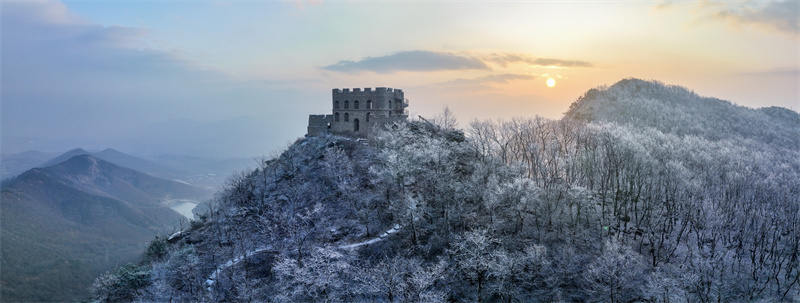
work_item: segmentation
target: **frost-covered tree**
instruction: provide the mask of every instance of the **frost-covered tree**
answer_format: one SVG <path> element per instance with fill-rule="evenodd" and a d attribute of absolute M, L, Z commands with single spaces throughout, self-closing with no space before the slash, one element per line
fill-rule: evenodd
<path fill-rule="evenodd" d="M 639 254 L 616 241 L 610 240 L 605 243 L 602 252 L 599 257 L 592 262 L 588 267 L 586 273 L 586 279 L 588 286 L 587 291 L 593 295 L 593 301 L 608 302 L 629 302 L 643 300 L 644 279 L 647 268 L 643 259 Z"/>
<path fill-rule="evenodd" d="M 216 196 L 211 211 L 177 234 L 151 246 L 142 264 L 98 278 L 94 292 L 98 300 L 181 301 L 511 302 L 552 301 L 653 302 L 793 302 L 800 298 L 800 154 L 800 113 L 774 108 L 754 110 L 698 95 L 683 88 L 629 78 L 610 86 L 591 90 L 574 103 L 563 119 L 517 118 L 506 121 L 471 121 L 465 133 L 458 129 L 454 119 L 443 117 L 405 123 L 377 130 L 367 146 L 346 137 L 328 136 L 302 138 L 271 159 L 260 159 L 258 168 L 233 175 Z"/>

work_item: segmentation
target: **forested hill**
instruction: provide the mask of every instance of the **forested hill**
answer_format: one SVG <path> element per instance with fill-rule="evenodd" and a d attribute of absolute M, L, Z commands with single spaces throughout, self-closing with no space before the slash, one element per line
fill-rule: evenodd
<path fill-rule="evenodd" d="M 114 198 L 124 201 L 145 204 L 160 204 L 171 199 L 188 199 L 200 201 L 210 196 L 210 192 L 184 183 L 159 178 L 132 169 L 126 168 L 90 155 L 84 154 L 69 159 L 56 165 L 42 169 L 54 178 L 73 187 L 90 193 Z"/>
<path fill-rule="evenodd" d="M 757 141 L 757 144 L 776 144 L 789 148 L 800 149 L 800 114 L 788 109 L 777 107 L 754 109 L 735 105 L 728 101 L 707 97 L 702 97 L 684 87 L 663 84 L 657 81 L 646 81 L 632 78 L 620 81 L 613 85 L 590 90 L 583 96 L 573 103 L 565 116 L 571 118 L 589 121 L 605 121 L 639 127 L 651 127 L 665 133 L 697 136 L 710 140 L 734 139 L 738 140 L 745 139 Z"/>
<path fill-rule="evenodd" d="M 98 278 L 92 292 L 97 301 L 429 302 L 740 302 L 744 301 L 795 302 L 800 298 L 800 149 L 792 148 L 799 133 L 796 113 L 783 109 L 747 109 L 719 100 L 699 97 L 685 89 L 641 80 L 624 80 L 614 86 L 592 90 L 579 100 L 563 119 L 519 118 L 504 122 L 473 121 L 463 130 L 456 129 L 452 118 L 437 119 L 443 126 L 417 120 L 379 132 L 366 146 L 350 138 L 329 136 L 301 138 L 279 156 L 263 162 L 259 168 L 232 176 L 207 213 L 182 232 L 152 241 L 143 261 Z M 786 131 L 783 135 L 763 124 Z"/>
<path fill-rule="evenodd" d="M 160 179 L 110 163 L 83 153 L 52 166 L 32 169 L 3 183 L 0 193 L 0 235 L 2 260 L 0 276 L 0 302 L 64 302 L 82 299 L 89 294 L 88 290 L 96 276 L 123 264 L 136 260 L 141 256 L 141 250 L 154 236 L 174 229 L 181 224 L 183 217 L 162 203 L 167 198 L 197 198 L 208 194 L 204 191 L 178 182 Z"/>

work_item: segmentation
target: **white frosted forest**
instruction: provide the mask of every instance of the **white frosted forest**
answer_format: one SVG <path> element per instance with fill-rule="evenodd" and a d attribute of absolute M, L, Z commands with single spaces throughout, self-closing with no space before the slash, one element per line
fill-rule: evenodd
<path fill-rule="evenodd" d="M 577 100 L 561 120 L 551 120 L 534 116 L 502 121 L 457 122 L 449 111 L 425 121 L 413 121 L 379 132 L 366 146 L 350 138 L 327 135 L 300 139 L 274 158 L 261 160 L 259 168 L 233 175 L 202 214 L 174 238 L 159 237 L 149 245 L 141 262 L 130 264 L 97 279 L 91 293 L 95 301 L 170 302 L 234 301 L 239 302 L 682 302 L 800 301 L 800 114 L 780 107 L 751 109 L 713 98 L 701 97 L 685 88 L 628 78 L 608 87 L 593 89 Z"/>

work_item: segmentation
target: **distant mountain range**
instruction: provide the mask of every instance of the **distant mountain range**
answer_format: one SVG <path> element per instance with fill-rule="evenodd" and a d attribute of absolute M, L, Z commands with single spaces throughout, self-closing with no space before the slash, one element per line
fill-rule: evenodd
<path fill-rule="evenodd" d="M 30 150 L 51 151 L 63 151 L 75 147 L 83 147 L 90 151 L 102 147 L 111 147 L 136 155 L 167 154 L 189 155 L 204 158 L 251 158 L 273 150 L 294 136 L 302 136 L 305 131 L 303 119 L 297 119 L 290 122 L 276 125 L 270 119 L 254 116 L 242 116 L 234 118 L 214 121 L 202 121 L 187 119 L 173 119 L 150 123 L 141 121 L 135 126 L 128 128 L 111 125 L 107 127 L 116 129 L 111 136 L 108 131 L 54 129 L 46 130 L 37 126 L 33 128 L 20 126 L 14 128 L 13 133 L 9 127 L 12 121 L 3 121 L 5 126 L 0 141 L 4 154 L 14 154 Z M 283 112 L 292 112 L 296 115 L 301 114 L 305 111 L 286 104 Z"/>
<path fill-rule="evenodd" d="M 1 301 L 68 301 L 88 297 L 88 288 L 98 275 L 139 257 L 141 251 L 154 237 L 177 228 L 184 217 L 166 206 L 163 202 L 175 199 L 201 200 L 210 197 L 210 192 L 181 182 L 162 179 L 99 158 L 113 159 L 131 166 L 150 168 L 152 172 L 159 169 L 155 164 L 111 150 L 90 154 L 84 150 L 76 149 L 45 162 L 46 167 L 34 168 L 3 183 L 0 201 L 2 232 L 2 290 Z"/>
<path fill-rule="evenodd" d="M 253 160 L 248 158 L 240 158 L 220 159 L 181 155 L 162 154 L 144 158 L 138 157 L 110 148 L 97 152 L 91 152 L 81 148 L 76 148 L 60 154 L 35 151 L 28 151 L 16 154 L 2 154 L 0 165 L 2 179 L 8 179 L 16 176 L 32 168 L 53 166 L 78 155 L 89 155 L 118 165 L 165 179 L 186 182 L 198 187 L 210 190 L 216 190 L 224 181 L 226 177 L 232 173 L 253 165 Z"/>

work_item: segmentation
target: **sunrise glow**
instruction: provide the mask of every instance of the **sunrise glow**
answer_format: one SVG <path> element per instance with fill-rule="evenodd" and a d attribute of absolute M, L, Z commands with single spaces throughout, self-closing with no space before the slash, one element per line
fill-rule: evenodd
<path fill-rule="evenodd" d="M 538 302 L 569 301 L 658 302 L 800 302 L 800 227 L 800 0 L 514 0 L 510 1 L 370 0 L 0 0 L 0 302 L 120 301 L 125 302 L 204 301 L 341 302 Z"/>
<path fill-rule="evenodd" d="M 661 4 L 650 2 L 470 2 L 224 1 L 130 2 L 50 0 L 27 2 L 3 2 L 2 148 L 7 152 L 73 148 L 62 139 L 79 136 L 85 147 L 105 148 L 109 139 L 130 150 L 143 148 L 130 138 L 144 138 L 140 131 L 180 121 L 195 123 L 253 123 L 225 133 L 228 138 L 256 138 L 259 145 L 231 150 L 245 157 L 276 148 L 305 134 L 304 115 L 319 111 L 319 101 L 329 98 L 332 88 L 390 87 L 403 89 L 411 103 L 411 116 L 434 116 L 446 105 L 463 124 L 473 119 L 508 119 L 521 116 L 561 117 L 572 102 L 591 89 L 632 77 L 685 86 L 704 96 L 712 96 L 750 107 L 779 106 L 799 110 L 797 2 L 785 1 L 730 2 L 712 1 L 704 5 L 683 1 Z M 264 130 L 265 134 L 254 134 L 250 129 Z"/>

